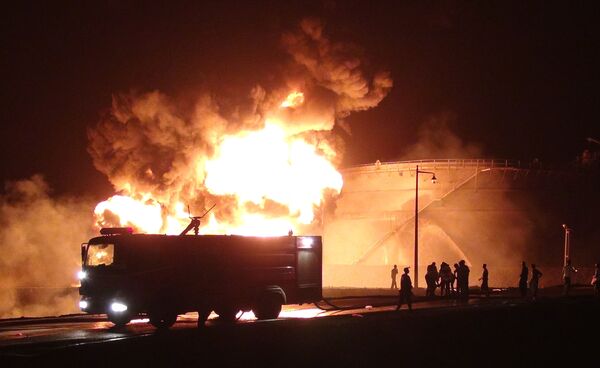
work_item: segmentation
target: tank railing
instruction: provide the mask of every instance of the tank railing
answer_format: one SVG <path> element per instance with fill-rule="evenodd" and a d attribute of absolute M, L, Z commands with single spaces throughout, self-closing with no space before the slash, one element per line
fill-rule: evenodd
<path fill-rule="evenodd" d="M 419 165 L 423 167 L 445 168 L 478 167 L 487 166 L 493 168 L 521 168 L 521 160 L 505 159 L 430 159 L 428 160 L 416 160 L 387 162 L 378 162 L 367 164 L 355 165 L 347 168 L 343 168 L 342 171 L 350 171 L 354 169 L 369 168 L 382 169 L 382 171 L 387 171 L 392 170 L 391 166 L 406 166 L 408 170 L 414 166 Z"/>

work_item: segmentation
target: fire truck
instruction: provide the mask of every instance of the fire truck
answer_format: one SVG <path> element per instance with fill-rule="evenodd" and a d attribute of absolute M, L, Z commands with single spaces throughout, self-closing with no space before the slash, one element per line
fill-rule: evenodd
<path fill-rule="evenodd" d="M 94 314 L 106 314 L 109 320 L 117 326 L 125 325 L 135 318 L 146 317 L 156 328 L 168 328 L 174 324 L 179 314 L 198 312 L 198 325 L 202 327 L 213 310 L 220 320 L 234 322 L 241 311 L 252 311 L 258 319 L 277 319 L 284 304 L 301 304 L 319 301 L 322 297 L 322 242 L 320 236 L 301 236 L 253 237 L 230 235 L 178 235 L 134 234 L 130 228 L 106 228 L 101 230 L 101 236 L 95 237 L 82 245 L 82 269 L 80 273 L 81 284 L 79 289 L 81 311 Z"/>

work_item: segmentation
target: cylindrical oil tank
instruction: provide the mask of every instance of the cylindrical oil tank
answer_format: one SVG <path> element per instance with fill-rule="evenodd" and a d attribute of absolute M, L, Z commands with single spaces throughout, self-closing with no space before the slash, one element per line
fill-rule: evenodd
<path fill-rule="evenodd" d="M 463 258 L 471 269 L 469 284 L 477 285 L 484 262 L 488 266 L 491 286 L 496 287 L 517 286 L 522 262 L 535 263 L 544 274 L 542 285 L 548 286 L 560 284 L 564 252 L 564 223 L 573 229 L 570 250 L 573 264 L 581 269 L 577 282 L 588 283 L 594 264 L 600 261 L 600 227 L 596 211 L 600 206 L 600 188 L 597 172 L 580 169 L 550 169 L 508 160 L 461 160 L 448 159 L 383 163 L 351 167 L 342 171 L 344 186 L 332 209 L 324 216 L 324 286 L 389 287 L 391 269 L 395 263 L 401 271 L 406 266 L 414 267 L 416 170 L 434 172 L 437 181 L 433 183 L 431 174 L 420 173 L 418 186 L 419 206 L 418 219 L 419 285 L 424 286 L 426 266 L 435 261 L 438 269 L 442 261 L 452 265 Z"/>

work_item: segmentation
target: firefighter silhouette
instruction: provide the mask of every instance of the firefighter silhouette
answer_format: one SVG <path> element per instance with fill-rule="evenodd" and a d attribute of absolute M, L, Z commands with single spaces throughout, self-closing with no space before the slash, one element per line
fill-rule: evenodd
<path fill-rule="evenodd" d="M 401 277 L 401 281 L 399 293 L 399 297 L 397 306 L 396 310 L 400 310 L 403 303 L 406 302 L 409 310 L 412 310 L 412 304 L 411 300 L 412 296 L 412 283 L 411 279 L 409 275 L 409 267 L 404 267 L 404 273 Z"/>

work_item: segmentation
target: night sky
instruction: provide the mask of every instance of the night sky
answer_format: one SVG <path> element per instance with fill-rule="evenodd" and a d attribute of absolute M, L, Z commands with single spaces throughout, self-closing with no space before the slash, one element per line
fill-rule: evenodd
<path fill-rule="evenodd" d="M 398 5 L 393 1 L 243 1 L 185 2 L 154 4 L 130 1 L 43 3 L 3 7 L 1 24 L 2 52 L 1 166 L 0 181 L 22 179 L 41 172 L 57 193 L 90 194 L 103 198 L 113 193 L 107 179 L 95 169 L 87 150 L 87 128 L 95 125 L 110 106 L 113 93 L 158 90 L 181 99 L 203 88 L 225 96 L 245 93 L 256 84 L 268 85 L 274 69 L 289 57 L 280 46 L 280 34 L 295 27 L 304 16 L 321 17 L 332 39 L 359 44 L 368 59 L 367 68 L 390 70 L 394 83 L 393 91 L 374 109 L 352 114 L 347 120 L 353 134 L 339 130 L 347 144 L 343 166 L 404 158 L 425 121 L 441 116 L 447 116 L 447 127 L 464 142 L 481 146 L 481 156 L 559 163 L 570 162 L 587 146 L 586 137 L 599 138 L 600 41 L 599 2 L 410 2 Z"/>

